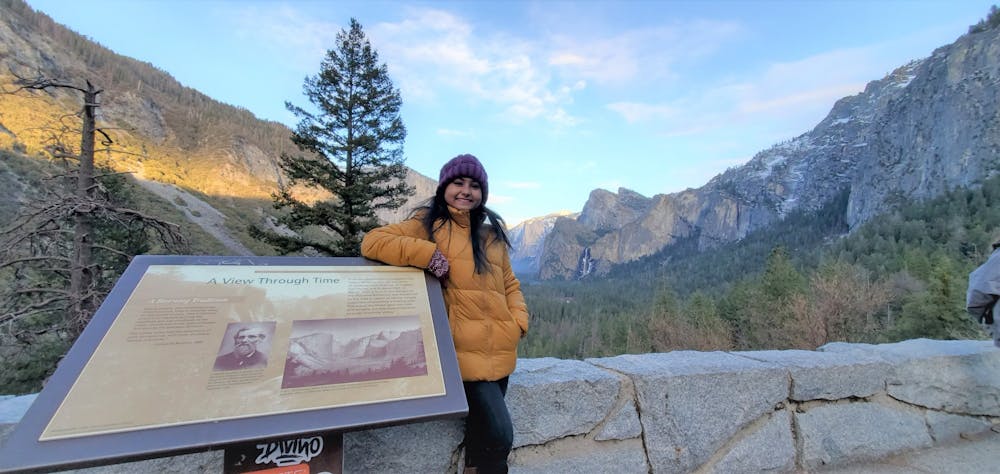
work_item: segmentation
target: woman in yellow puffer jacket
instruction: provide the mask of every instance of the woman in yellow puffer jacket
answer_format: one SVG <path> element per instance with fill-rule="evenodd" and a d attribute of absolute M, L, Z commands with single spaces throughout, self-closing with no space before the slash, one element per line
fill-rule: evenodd
<path fill-rule="evenodd" d="M 466 473 L 507 473 L 507 458 L 513 442 L 513 428 L 504 399 L 509 376 L 515 368 L 517 343 L 528 329 L 528 314 L 519 282 L 512 271 L 508 251 L 510 245 L 501 217 L 484 206 L 488 196 L 488 183 L 486 171 L 476 157 L 467 154 L 455 157 L 442 167 L 436 194 L 425 207 L 418 208 L 407 221 L 374 229 L 364 237 L 361 247 L 363 256 L 392 265 L 425 268 L 442 280 L 444 298 L 469 408 L 466 424 Z"/>

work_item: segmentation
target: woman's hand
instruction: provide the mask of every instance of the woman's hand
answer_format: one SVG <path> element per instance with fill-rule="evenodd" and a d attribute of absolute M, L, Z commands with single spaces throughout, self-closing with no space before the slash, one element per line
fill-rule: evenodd
<path fill-rule="evenodd" d="M 448 260 L 439 250 L 435 250 L 427 269 L 439 279 L 443 280 L 447 277 L 450 267 Z"/>

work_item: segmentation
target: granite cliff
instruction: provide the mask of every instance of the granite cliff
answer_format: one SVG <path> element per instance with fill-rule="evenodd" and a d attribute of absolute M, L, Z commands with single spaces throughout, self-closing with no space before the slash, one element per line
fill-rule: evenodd
<path fill-rule="evenodd" d="M 509 229 L 508 234 L 512 246 L 510 254 L 514 271 L 520 276 L 538 275 L 539 267 L 538 257 L 545 243 L 545 238 L 551 230 L 556 220 L 560 217 L 574 217 L 577 215 L 566 211 L 529 219 L 522 222 Z"/>

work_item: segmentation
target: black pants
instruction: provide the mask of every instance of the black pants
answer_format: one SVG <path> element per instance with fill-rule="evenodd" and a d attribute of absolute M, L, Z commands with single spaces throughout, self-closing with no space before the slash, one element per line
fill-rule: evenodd
<path fill-rule="evenodd" d="M 465 465 L 477 468 L 479 474 L 507 473 L 507 458 L 511 450 L 513 441 L 513 425 L 504 399 L 509 379 L 506 377 L 497 381 L 489 382 L 463 382 L 469 406 L 469 414 L 466 420 L 465 443 Z"/>

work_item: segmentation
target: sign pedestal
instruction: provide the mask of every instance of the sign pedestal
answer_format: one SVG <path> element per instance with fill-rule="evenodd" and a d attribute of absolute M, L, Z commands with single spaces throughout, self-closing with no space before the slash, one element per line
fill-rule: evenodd
<path fill-rule="evenodd" d="M 223 474 L 343 474 L 343 435 L 339 433 L 329 433 L 310 437 L 277 439 L 226 447 Z"/>

